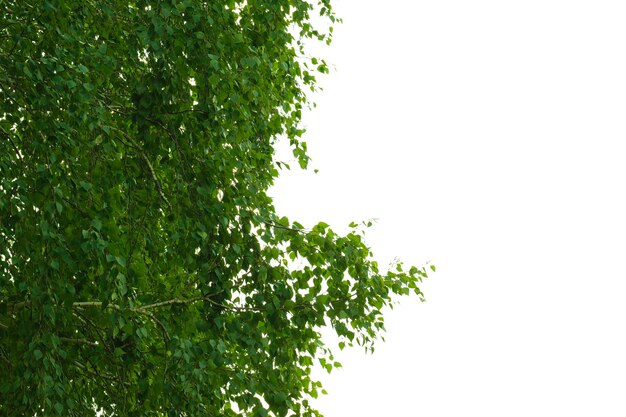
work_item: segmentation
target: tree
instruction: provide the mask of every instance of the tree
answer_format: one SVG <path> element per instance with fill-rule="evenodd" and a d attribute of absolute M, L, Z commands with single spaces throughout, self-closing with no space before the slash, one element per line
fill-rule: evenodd
<path fill-rule="evenodd" d="M 333 326 L 343 345 L 357 343 L 369 348 L 384 326 L 381 309 L 391 303 L 393 294 L 422 294 L 417 286 L 427 271 L 399 264 L 382 273 L 362 237 L 364 227 L 352 223 L 349 234 L 339 235 L 323 222 L 308 229 L 277 214 L 266 191 L 286 165 L 274 158 L 276 141 L 287 140 L 303 169 L 308 161 L 300 124 L 301 110 L 309 104 L 305 91 L 315 89 L 316 74 L 328 72 L 324 61 L 306 56 L 305 44 L 313 40 L 329 42 L 335 17 L 329 1 L 283 0 L 211 1 L 185 0 L 1 0 L 0 9 L 0 327 L 0 415 L 236 416 L 318 415 L 307 400 L 316 396 L 321 385 L 310 377 L 311 366 L 318 362 L 330 371 L 337 364 L 319 336 L 322 326 Z M 313 20 L 328 28 L 318 31 Z"/>

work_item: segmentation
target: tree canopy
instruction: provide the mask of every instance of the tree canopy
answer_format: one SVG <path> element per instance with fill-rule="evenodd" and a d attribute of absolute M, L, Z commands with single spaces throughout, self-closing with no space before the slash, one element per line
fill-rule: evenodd
<path fill-rule="evenodd" d="M 320 337 L 320 328 L 331 325 L 339 337 L 339 347 L 354 343 L 369 347 L 383 328 L 382 309 L 390 304 L 394 294 L 422 294 L 417 286 L 427 271 L 398 263 L 388 270 L 380 270 L 362 236 L 366 225 L 352 224 L 349 234 L 337 234 L 324 222 L 308 227 L 278 215 L 267 192 L 280 172 L 289 168 L 274 155 L 277 141 L 288 141 L 299 164 L 305 169 L 308 159 L 300 119 L 318 74 L 328 72 L 324 60 L 306 55 L 308 41 L 329 42 L 335 17 L 329 1 L 285 0 L 0 0 L 0 415 L 125 416 L 318 416 L 310 402 L 322 387 L 310 374 L 317 363 L 329 370 L 338 365 Z"/>

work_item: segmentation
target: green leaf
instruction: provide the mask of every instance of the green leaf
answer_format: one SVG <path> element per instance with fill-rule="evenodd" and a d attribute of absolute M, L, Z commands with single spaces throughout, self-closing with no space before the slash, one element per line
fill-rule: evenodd
<path fill-rule="evenodd" d="M 92 188 L 92 184 L 89 183 L 84 181 L 80 181 L 79 183 L 82 188 L 86 191 L 90 191 Z"/>
<path fill-rule="evenodd" d="M 94 218 L 91 223 L 92 226 L 98 231 L 100 231 L 102 226 L 102 223 L 100 219 L 98 218 Z"/>

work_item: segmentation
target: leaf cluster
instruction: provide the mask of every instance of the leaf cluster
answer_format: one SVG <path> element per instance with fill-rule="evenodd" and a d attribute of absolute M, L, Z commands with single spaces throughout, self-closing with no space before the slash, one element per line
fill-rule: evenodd
<path fill-rule="evenodd" d="M 0 415 L 206 416 L 306 416 L 319 415 L 308 402 L 322 387 L 310 375 L 315 361 L 329 370 L 338 365 L 320 339 L 320 329 L 330 324 L 341 338 L 340 347 L 354 342 L 370 348 L 383 327 L 381 310 L 391 302 L 393 294 L 421 293 L 417 285 L 426 274 L 425 269 L 397 267 L 381 273 L 356 224 L 347 236 L 338 235 L 322 222 L 310 229 L 277 215 L 267 191 L 281 170 L 273 151 L 279 138 L 288 140 L 301 167 L 309 163 L 300 122 L 309 89 L 315 89 L 316 75 L 328 71 L 324 60 L 306 58 L 304 46 L 308 39 L 330 42 L 330 31 L 315 30 L 313 19 L 337 22 L 328 1 L 282 0 L 213 1 L 191 0 L 2 0 L 0 8 L 0 316 Z"/>

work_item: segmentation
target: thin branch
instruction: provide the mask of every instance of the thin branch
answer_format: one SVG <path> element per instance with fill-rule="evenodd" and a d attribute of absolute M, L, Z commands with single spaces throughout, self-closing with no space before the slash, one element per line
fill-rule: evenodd
<path fill-rule="evenodd" d="M 15 366 L 8 358 L 4 350 L 5 349 L 0 348 L 0 356 L 10 367 L 14 367 Z"/>
<path fill-rule="evenodd" d="M 4 128 L 0 127 L 0 131 L 4 134 L 11 144 L 15 153 L 17 159 L 19 159 L 22 167 L 22 173 L 23 175 L 23 170 L 24 164 L 23 159 L 23 155 L 19 150 L 16 144 L 13 140 L 11 136 Z"/>
<path fill-rule="evenodd" d="M 85 365 L 75 360 L 74 363 L 78 368 L 89 373 L 94 376 L 104 378 L 118 382 L 120 382 L 117 377 L 107 373 L 101 373 L 97 371 L 91 369 Z M 131 384 L 126 383 L 122 383 L 127 386 Z"/>
<path fill-rule="evenodd" d="M 145 117 L 147 121 L 161 128 L 169 137 L 174 143 L 178 152 L 182 158 L 181 165 L 184 175 L 187 175 L 187 171 L 186 166 L 189 166 L 186 155 L 183 153 L 182 148 L 175 134 L 171 132 L 171 131 L 163 122 L 151 118 Z"/>
<path fill-rule="evenodd" d="M 204 110 L 197 109 L 192 107 L 192 108 L 168 111 L 162 110 L 152 114 L 167 115 L 176 115 L 188 113 L 196 113 L 204 115 L 208 114 L 208 112 Z M 120 105 L 112 105 L 103 103 L 109 110 L 118 114 L 128 116 L 135 115 L 138 113 L 134 109 Z M 110 99 L 103 94 L 99 94 L 101 98 L 105 100 L 109 100 Z"/>
<path fill-rule="evenodd" d="M 191 304 L 200 301 L 205 301 L 214 306 L 229 310 L 244 312 L 259 312 L 264 311 L 258 307 L 229 305 L 223 304 L 215 301 L 209 296 L 199 296 L 186 299 L 176 298 L 128 309 L 129 311 L 146 316 L 153 320 L 164 332 L 169 339 L 169 334 L 164 326 L 150 310 L 173 305 L 182 305 Z M 100 301 L 82 301 L 73 303 L 72 307 L 78 310 L 86 308 L 99 308 L 103 307 L 104 303 Z M 359 295 L 355 293 L 327 302 L 332 304 L 354 300 Z M 20 302 L 9 306 L 14 311 L 27 306 L 30 302 Z M 293 308 L 300 308 L 315 307 L 315 303 L 298 303 Z M 108 304 L 103 308 L 123 311 L 122 307 L 116 304 Z"/>
<path fill-rule="evenodd" d="M 71 200 L 66 197 L 61 198 L 68 204 L 70 205 L 76 210 L 84 217 L 88 219 L 90 219 L 90 218 L 89 214 L 85 211 L 75 202 Z"/>
<path fill-rule="evenodd" d="M 86 302 L 74 302 L 71 306 L 75 308 L 79 308 L 86 307 L 84 308 L 96 307 L 100 307 L 104 304 L 103 303 L 99 301 L 90 301 Z M 120 307 L 116 305 L 112 304 L 108 304 L 107 307 L 108 307 L 116 309 L 120 309 Z"/>
<path fill-rule="evenodd" d="M 135 308 L 131 308 L 130 311 L 139 314 L 147 316 L 149 318 L 160 328 L 163 335 L 166 349 L 169 341 L 171 338 L 167 329 L 165 326 L 152 312 L 148 311 L 149 309 L 156 308 L 161 306 L 177 304 L 188 304 L 192 302 L 200 300 L 202 298 L 193 298 L 195 299 L 181 300 L 176 299 Z M 72 306 L 79 309 L 82 308 L 88 308 L 101 307 L 103 302 L 75 302 Z M 113 304 L 108 304 L 106 308 L 110 308 L 120 311 L 123 309 L 119 305 Z"/>
<path fill-rule="evenodd" d="M 142 306 L 137 308 L 139 310 L 147 310 L 156 308 L 169 305 L 182 304 L 189 304 L 194 302 L 208 299 L 208 297 L 195 297 L 188 299 L 179 299 L 177 298 L 155 303 Z"/>
<path fill-rule="evenodd" d="M 216 302 L 209 298 L 204 299 L 211 304 L 215 306 L 220 307 L 227 310 L 231 310 L 243 312 L 261 312 L 262 310 L 263 309 L 253 307 L 231 306 L 230 306 Z"/>
<path fill-rule="evenodd" d="M 120 129 L 113 126 L 111 128 L 120 133 L 130 144 L 135 150 L 137 150 L 148 167 L 159 194 L 163 201 L 166 203 L 170 210 L 172 210 L 172 206 L 167 198 L 164 193 L 160 182 L 156 175 L 155 171 L 150 161 L 147 157 L 143 150 L 130 136 Z"/>
<path fill-rule="evenodd" d="M 159 114 L 168 115 L 175 115 L 193 112 L 196 112 L 201 114 L 205 114 L 208 112 L 200 110 L 199 110 L 192 108 L 188 108 L 190 109 L 185 109 L 170 111 L 160 111 Z"/>
<path fill-rule="evenodd" d="M 194 303 L 200 301 L 205 301 L 215 306 L 228 310 L 247 312 L 258 312 L 263 311 L 259 308 L 221 304 L 215 301 L 208 296 L 201 296 L 187 299 L 181 299 L 177 298 L 146 305 L 134 308 L 130 308 L 129 311 L 139 314 L 146 315 L 152 319 L 163 329 L 165 328 L 149 310 L 172 305 L 182 305 Z M 100 301 L 82 301 L 71 304 L 74 309 L 81 310 L 87 308 L 99 308 L 103 307 L 104 303 Z M 24 308 L 30 304 L 29 302 L 20 302 L 8 306 L 14 311 Z M 108 304 L 103 308 L 122 311 L 122 307 L 116 304 Z"/>
<path fill-rule="evenodd" d="M 167 347 L 167 344 L 170 339 L 169 333 L 168 331 L 161 321 L 152 313 L 148 311 L 136 311 L 140 314 L 146 315 L 150 318 L 160 327 L 163 334 L 166 347 Z"/>
<path fill-rule="evenodd" d="M 64 337 L 59 337 L 60 341 L 67 343 L 76 344 L 84 344 L 92 346 L 98 346 L 100 345 L 96 342 L 90 341 L 83 338 L 84 339 L 76 339 Z"/>
<path fill-rule="evenodd" d="M 99 341 L 106 350 L 111 354 L 113 353 L 111 349 L 105 342 L 105 338 L 102 333 L 102 329 L 95 324 L 92 320 L 85 316 L 80 312 L 80 309 L 76 309 L 76 311 L 73 311 L 73 315 L 79 319 L 82 322 L 93 329 L 97 336 Z"/>

